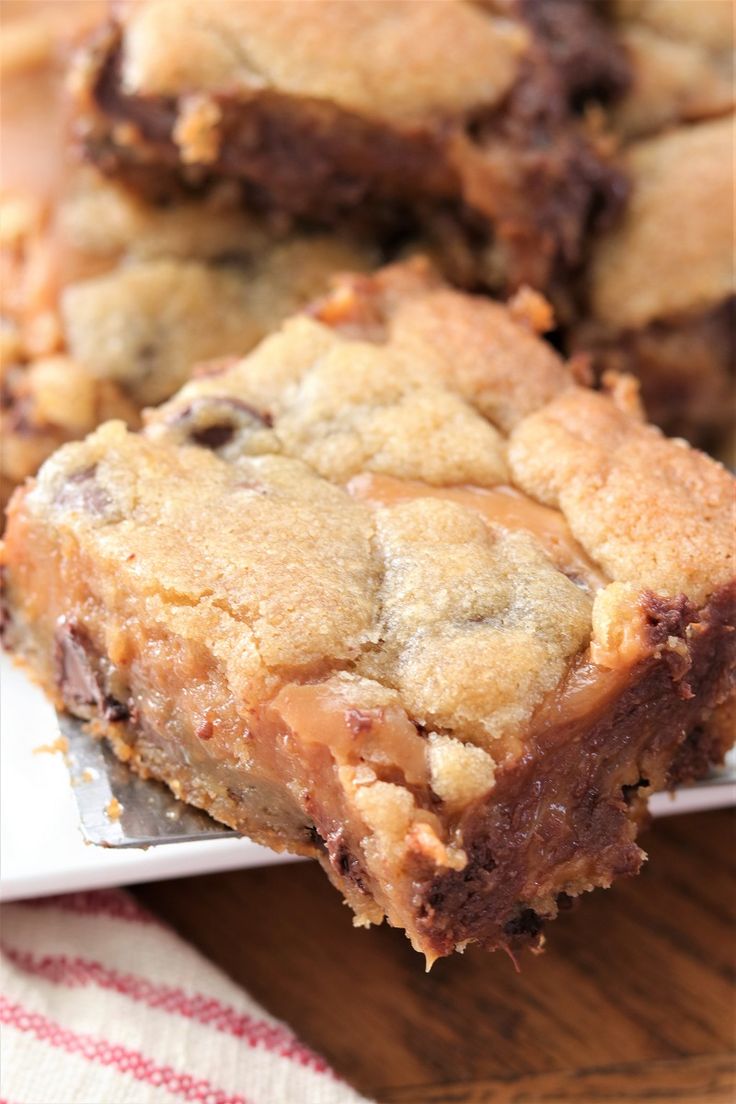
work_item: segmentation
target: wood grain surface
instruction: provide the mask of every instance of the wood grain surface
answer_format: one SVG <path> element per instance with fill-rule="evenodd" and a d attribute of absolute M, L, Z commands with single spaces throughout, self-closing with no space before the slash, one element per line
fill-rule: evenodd
<path fill-rule="evenodd" d="M 351 1084 L 384 1104 L 458 1104 L 582 1102 L 732 1102 L 736 1100 L 734 961 L 736 894 L 733 868 L 736 812 L 722 811 L 659 820 L 641 840 L 651 859 L 640 876 L 586 897 L 549 927 L 547 949 L 543 956 L 522 955 L 519 974 L 507 955 L 472 951 L 438 963 L 429 974 L 402 934 L 389 928 L 353 929 L 348 911 L 314 863 L 294 864 L 139 886 L 139 897 L 320 1051 Z"/>

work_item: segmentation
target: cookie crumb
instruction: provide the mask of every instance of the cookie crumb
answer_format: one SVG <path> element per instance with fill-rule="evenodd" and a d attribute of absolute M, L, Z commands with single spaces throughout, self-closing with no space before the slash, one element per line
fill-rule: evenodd
<path fill-rule="evenodd" d="M 105 807 L 105 812 L 108 819 L 115 821 L 119 820 L 123 811 L 123 807 L 116 797 L 112 797 Z"/>

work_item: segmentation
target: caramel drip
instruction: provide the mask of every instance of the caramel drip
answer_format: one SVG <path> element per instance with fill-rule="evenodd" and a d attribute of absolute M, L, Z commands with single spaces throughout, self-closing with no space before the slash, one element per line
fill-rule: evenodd
<path fill-rule="evenodd" d="M 408 785 L 427 785 L 428 775 L 424 740 L 406 714 L 398 705 L 367 707 L 351 703 L 344 694 L 327 684 L 287 684 L 282 689 L 268 708 L 269 715 L 280 718 L 303 743 L 322 744 L 329 748 L 336 762 L 342 765 L 357 765 L 361 762 L 380 771 L 396 766 L 401 770 Z"/>
<path fill-rule="evenodd" d="M 632 677 L 632 668 L 635 664 L 622 665 L 614 669 L 602 668 L 591 662 L 587 654 L 580 657 L 561 684 L 547 695 L 535 712 L 530 728 L 534 734 L 563 726 L 588 723 L 605 709 L 611 707 L 616 698 L 622 694 Z"/>
<path fill-rule="evenodd" d="M 538 503 L 511 487 L 499 486 L 491 489 L 473 486 L 438 487 L 417 481 L 397 479 L 391 476 L 365 473 L 352 479 L 346 488 L 353 497 L 384 506 L 389 506 L 423 497 L 430 497 L 455 502 L 478 512 L 488 523 L 509 529 L 522 530 L 534 536 L 542 545 L 560 570 L 575 579 L 582 579 L 594 588 L 605 586 L 608 581 L 600 569 L 589 557 L 573 536 L 562 514 L 556 510 Z"/>

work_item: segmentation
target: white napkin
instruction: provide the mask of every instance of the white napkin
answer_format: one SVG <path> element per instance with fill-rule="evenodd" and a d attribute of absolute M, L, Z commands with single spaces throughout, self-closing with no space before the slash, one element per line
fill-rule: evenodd
<path fill-rule="evenodd" d="M 2 910 L 0 1019 L 0 1104 L 339 1104 L 359 1104 L 366 1101 L 338 1079 L 325 1061 L 298 1041 L 288 1028 L 268 1015 L 251 997 L 126 893 L 115 889 L 6 904 Z"/>

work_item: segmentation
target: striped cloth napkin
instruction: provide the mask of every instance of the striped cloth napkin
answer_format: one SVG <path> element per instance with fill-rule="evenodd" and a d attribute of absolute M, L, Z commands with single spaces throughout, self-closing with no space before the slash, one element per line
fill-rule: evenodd
<path fill-rule="evenodd" d="M 300 1043 L 287 1028 L 264 1012 L 247 994 L 126 893 L 116 890 L 73 894 L 5 905 L 2 911 L 0 1014 L 0 1104 L 277 1104 L 358 1104 L 365 1101 L 336 1076 L 323 1059 Z"/>

